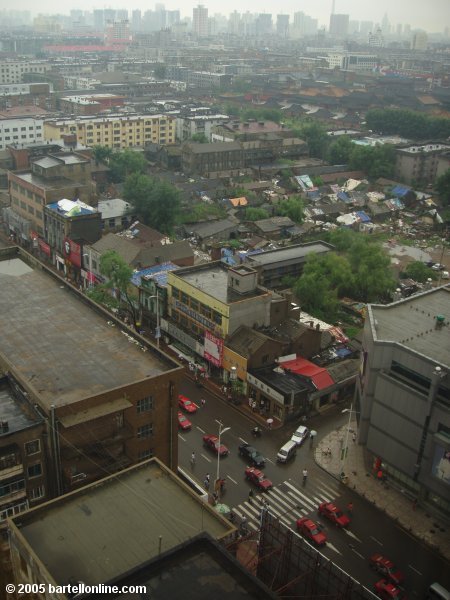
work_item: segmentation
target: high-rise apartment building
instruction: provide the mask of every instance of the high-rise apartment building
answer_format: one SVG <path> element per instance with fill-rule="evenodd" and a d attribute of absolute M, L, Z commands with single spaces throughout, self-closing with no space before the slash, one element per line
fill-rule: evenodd
<path fill-rule="evenodd" d="M 288 37 L 289 29 L 289 15 L 285 14 L 279 14 L 277 15 L 276 26 L 276 32 L 279 37 L 286 38 Z"/>
<path fill-rule="evenodd" d="M 199 37 L 204 37 L 208 36 L 208 9 L 202 5 L 197 5 L 199 6 L 193 8 L 193 34 Z"/>
<path fill-rule="evenodd" d="M 349 14 L 330 14 L 330 23 L 329 32 L 331 36 L 342 38 L 348 36 L 349 24 Z"/>

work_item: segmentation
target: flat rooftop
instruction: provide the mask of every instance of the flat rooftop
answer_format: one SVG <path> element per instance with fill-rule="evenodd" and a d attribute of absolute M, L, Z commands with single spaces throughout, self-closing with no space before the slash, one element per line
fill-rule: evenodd
<path fill-rule="evenodd" d="M 247 294 L 238 294 L 228 287 L 228 270 L 219 264 L 215 263 L 207 266 L 207 268 L 203 267 L 198 268 L 194 267 L 190 270 L 185 269 L 176 271 L 174 274 L 194 287 L 223 303 L 228 304 L 263 295 L 268 292 L 260 288 L 256 288 Z"/>
<path fill-rule="evenodd" d="M 312 253 L 316 254 L 320 254 L 331 251 L 333 246 L 321 241 L 309 244 L 288 246 L 288 247 L 269 251 L 254 255 L 248 256 L 247 260 L 251 263 L 255 263 L 264 267 L 279 262 L 289 261 L 301 259 L 306 260 L 307 256 Z"/>
<path fill-rule="evenodd" d="M 8 422 L 8 431 L 4 433 L 0 433 L 0 440 L 7 437 L 12 433 L 26 429 L 44 421 L 31 405 L 26 405 L 24 401 L 15 397 L 12 391 L 9 382 L 5 377 L 2 381 L 0 377 L 0 420 Z"/>
<path fill-rule="evenodd" d="M 74 493 L 63 496 L 25 513 L 21 513 L 15 521 L 18 529 L 14 531 L 14 537 L 24 539 L 58 585 L 67 584 L 70 580 L 81 581 L 88 585 L 93 585 L 113 579 L 156 557 L 162 552 L 166 552 L 205 531 L 216 539 L 230 534 L 235 528 L 211 507 L 203 502 L 168 469 L 154 458 L 117 474 L 85 487 Z"/>
<path fill-rule="evenodd" d="M 450 287 L 448 285 L 414 295 L 404 300 L 384 306 L 380 305 L 369 305 L 368 308 L 374 340 L 396 342 L 413 350 L 448 368 L 450 364 Z M 435 327 L 437 315 L 443 315 L 445 324 L 439 329 Z"/>
<path fill-rule="evenodd" d="M 142 350 L 136 340 L 108 322 L 107 316 L 91 309 L 71 288 L 39 269 L 33 269 L 21 258 L 15 257 L 0 261 L 0 352 L 13 366 L 17 374 L 34 390 L 42 406 L 49 409 L 52 404 L 58 407 L 119 387 L 149 378 L 179 367 L 177 363 L 164 355 Z"/>
<path fill-rule="evenodd" d="M 20 179 L 26 182 L 34 185 L 41 188 L 48 189 L 58 189 L 64 187 L 73 187 L 85 185 L 85 184 L 76 182 L 65 177 L 57 177 L 45 178 L 35 174 L 30 171 L 24 172 L 12 172 L 11 175 Z"/>

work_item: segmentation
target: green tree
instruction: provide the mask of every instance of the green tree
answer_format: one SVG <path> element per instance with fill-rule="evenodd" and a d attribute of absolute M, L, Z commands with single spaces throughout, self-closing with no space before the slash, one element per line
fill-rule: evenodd
<path fill-rule="evenodd" d="M 286 200 L 282 200 L 276 207 L 276 214 L 282 216 L 287 216 L 293 221 L 297 223 L 302 223 L 304 216 L 304 208 L 302 200 L 297 196 L 292 196 Z"/>
<path fill-rule="evenodd" d="M 348 256 L 353 275 L 352 297 L 363 302 L 373 302 L 378 301 L 386 297 L 386 295 L 395 289 L 395 281 L 391 269 L 391 263 L 390 258 L 381 246 L 382 245 L 370 241 L 369 239 L 358 236 L 348 251 Z"/>
<path fill-rule="evenodd" d="M 101 163 L 106 164 L 108 163 L 110 158 L 112 154 L 112 149 L 108 147 L 100 145 L 93 145 L 92 151 L 93 157 L 97 166 Z"/>
<path fill-rule="evenodd" d="M 347 164 L 350 158 L 351 151 L 354 145 L 349 137 L 345 135 L 338 137 L 331 142 L 328 148 L 326 157 L 328 162 L 333 165 L 343 164 Z"/>
<path fill-rule="evenodd" d="M 436 189 L 438 192 L 444 206 L 450 206 L 450 169 L 447 169 L 437 180 L 436 185 Z"/>
<path fill-rule="evenodd" d="M 252 207 L 248 207 L 245 211 L 245 215 L 244 219 L 248 221 L 256 221 L 264 219 L 269 218 L 269 214 L 265 209 Z"/>
<path fill-rule="evenodd" d="M 420 261 L 414 261 L 409 263 L 406 267 L 404 272 L 407 277 L 412 279 L 420 283 L 425 283 L 428 278 L 436 279 L 436 273 L 430 268 Z"/>
<path fill-rule="evenodd" d="M 136 307 L 130 295 L 131 279 L 133 272 L 132 268 L 128 265 L 118 253 L 113 250 L 110 250 L 101 255 L 100 262 L 100 271 L 107 281 L 105 287 L 115 291 L 115 294 L 120 306 L 124 303 L 136 330 L 139 328 L 138 319 L 138 315 Z"/>
<path fill-rule="evenodd" d="M 208 143 L 208 139 L 207 138 L 204 134 L 200 133 L 196 133 L 191 137 L 191 141 L 199 143 Z"/>
<path fill-rule="evenodd" d="M 310 157 L 323 158 L 325 155 L 328 141 L 328 137 L 326 131 L 323 126 L 318 123 L 310 121 L 310 122 L 303 123 L 298 135 L 308 143 Z"/>
<path fill-rule="evenodd" d="M 324 320 L 329 319 L 334 321 L 337 317 L 337 313 L 339 306 L 339 302 L 337 296 L 337 292 L 331 288 L 328 281 L 324 278 L 319 278 L 312 272 L 303 274 L 294 286 L 294 291 L 297 297 L 301 298 L 302 307 L 315 316 Z"/>
<path fill-rule="evenodd" d="M 134 208 L 137 215 L 141 218 L 144 223 L 153 227 L 163 233 L 170 234 L 179 218 L 180 210 L 180 202 L 179 191 L 175 187 L 168 183 L 139 173 L 133 173 L 126 178 L 124 186 L 124 199 L 128 201 Z"/>
<path fill-rule="evenodd" d="M 364 171 L 370 178 L 375 179 L 382 177 L 389 178 L 394 175 L 395 163 L 395 150 L 393 146 L 387 144 L 383 145 L 377 145 L 373 147 L 352 144 L 352 148 L 350 152 L 349 163 L 351 169 Z"/>
<path fill-rule="evenodd" d="M 182 213 L 179 218 L 179 222 L 184 223 L 193 223 L 206 220 L 211 217 L 220 218 L 224 218 L 226 215 L 226 211 L 223 207 L 216 204 L 211 204 L 202 202 L 194 205 L 190 207 L 187 211 Z"/>
<path fill-rule="evenodd" d="M 147 166 L 147 162 L 142 153 L 134 151 L 130 149 L 125 149 L 124 151 L 112 154 L 109 160 L 110 171 L 113 181 L 118 182 L 124 181 L 128 175 L 136 173 L 145 173 Z"/>
<path fill-rule="evenodd" d="M 435 117 L 414 111 L 401 109 L 371 109 L 366 114 L 366 123 L 368 128 L 380 134 L 397 134 L 408 138 L 417 139 L 446 139 L 450 134 L 450 119 L 443 117 Z"/>

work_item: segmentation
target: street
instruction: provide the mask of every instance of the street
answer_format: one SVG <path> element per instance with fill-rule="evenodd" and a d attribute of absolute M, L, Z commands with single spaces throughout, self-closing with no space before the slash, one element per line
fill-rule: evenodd
<path fill-rule="evenodd" d="M 254 438 L 251 432 L 254 422 L 240 413 L 232 406 L 185 378 L 179 390 L 199 406 L 197 413 L 187 416 L 192 423 L 192 430 L 179 433 L 179 464 L 202 485 L 207 473 L 215 480 L 217 469 L 217 455 L 203 446 L 202 436 L 206 434 L 218 435 L 220 421 L 227 430 L 221 437 L 221 441 L 230 451 L 229 456 L 219 459 L 220 476 L 226 478 L 225 490 L 221 499 L 241 518 L 246 517 L 250 529 L 257 530 L 259 521 L 263 495 L 269 503 L 269 510 L 295 531 L 296 519 L 306 516 L 322 526 L 329 542 L 320 551 L 349 574 L 372 590 L 375 582 L 383 578 L 368 567 L 371 554 L 379 553 L 390 558 L 405 575 L 405 588 L 409 598 L 423 598 L 428 586 L 435 581 L 450 586 L 450 569 L 446 561 L 405 531 L 378 509 L 327 473 L 315 463 L 309 439 L 298 449 L 296 457 L 286 464 L 276 464 L 276 454 L 300 423 L 293 423 L 277 430 L 264 430 L 260 438 Z M 254 446 L 266 457 L 265 475 L 273 482 L 273 488 L 263 494 L 245 480 L 244 472 L 248 463 L 238 455 L 238 447 L 244 440 Z M 345 512 L 349 502 L 354 504 L 349 529 L 340 529 L 316 513 L 319 502 L 333 501 Z M 340 407 L 310 420 L 306 425 L 318 432 L 315 443 L 332 430 L 342 426 L 347 418 Z M 302 485 L 302 471 L 305 467 L 308 472 L 307 482 Z M 196 454 L 195 465 L 189 464 L 192 451 Z M 251 488 L 254 495 L 250 503 L 248 497 Z M 205 405 L 201 406 L 201 398 L 205 399 Z"/>

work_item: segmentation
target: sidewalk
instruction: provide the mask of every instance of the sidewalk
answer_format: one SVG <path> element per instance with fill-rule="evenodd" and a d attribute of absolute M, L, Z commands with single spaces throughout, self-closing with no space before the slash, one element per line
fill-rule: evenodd
<path fill-rule="evenodd" d="M 321 467 L 339 480 L 340 474 L 343 470 L 346 476 L 343 483 L 384 512 L 395 521 L 405 530 L 428 545 L 447 559 L 450 560 L 450 536 L 444 523 L 440 523 L 438 519 L 428 514 L 427 510 L 414 505 L 414 498 L 405 491 L 396 488 L 389 482 L 382 482 L 376 479 L 372 471 L 371 458 L 365 447 L 359 445 L 352 437 L 352 431 L 356 431 L 356 422 L 352 422 L 350 426 L 348 438 L 348 451 L 343 468 L 341 460 L 341 449 L 344 447 L 347 435 L 347 425 L 332 432 L 319 441 L 314 452 L 315 462 Z M 331 457 L 325 454 L 328 448 L 331 450 Z"/>

